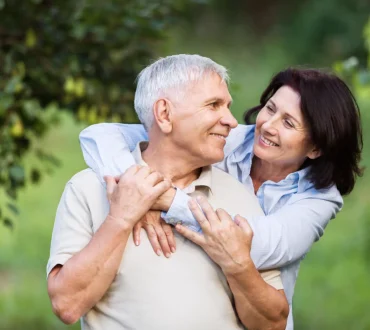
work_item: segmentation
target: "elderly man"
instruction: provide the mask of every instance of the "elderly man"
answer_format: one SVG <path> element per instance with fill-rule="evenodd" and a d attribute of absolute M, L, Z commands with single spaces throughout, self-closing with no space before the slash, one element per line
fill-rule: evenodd
<path fill-rule="evenodd" d="M 262 212 L 256 198 L 237 180 L 210 165 L 224 159 L 225 138 L 237 124 L 229 109 L 231 101 L 227 86 L 227 73 L 223 67 L 206 58 L 195 55 L 176 55 L 159 60 L 143 70 L 139 77 L 135 101 L 135 108 L 149 135 L 149 142 L 140 142 L 132 153 L 136 163 L 121 176 L 117 184 L 112 178 L 107 179 L 107 190 L 92 170 L 85 170 L 77 174 L 68 182 L 58 208 L 51 245 L 51 253 L 47 268 L 48 276 L 48 290 L 55 313 L 66 323 L 75 323 L 81 316 L 83 329 L 200 329 L 284 329 L 288 313 L 288 305 L 284 295 L 279 271 L 275 270 L 259 273 L 250 258 L 251 232 L 246 221 L 236 215 L 234 222 L 207 224 L 215 228 L 222 225 L 228 228 L 227 243 L 222 251 L 210 248 L 204 250 L 176 233 L 177 251 L 169 258 L 159 258 L 152 251 L 148 239 L 142 234 L 140 246 L 136 246 L 131 238 L 133 226 L 144 217 L 159 219 L 160 212 L 149 212 L 171 184 L 185 190 L 201 204 L 205 197 L 216 208 L 225 208 L 231 213 L 258 214 Z M 197 207 L 193 200 L 193 209 Z"/>

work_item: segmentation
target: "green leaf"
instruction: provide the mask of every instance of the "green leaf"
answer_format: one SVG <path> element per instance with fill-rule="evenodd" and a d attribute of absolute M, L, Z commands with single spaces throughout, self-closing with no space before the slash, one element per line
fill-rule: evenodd
<path fill-rule="evenodd" d="M 32 169 L 31 172 L 31 182 L 35 184 L 39 182 L 41 178 L 41 172 L 37 169 Z"/>
<path fill-rule="evenodd" d="M 8 218 L 4 218 L 3 223 L 3 224 L 11 230 L 15 229 L 14 228 L 14 225 L 12 220 L 11 219 L 7 217 Z"/>
<path fill-rule="evenodd" d="M 7 206 L 10 211 L 15 215 L 19 215 L 19 210 L 17 206 L 15 204 L 7 203 Z"/>
<path fill-rule="evenodd" d="M 3 93 L 0 93 L 0 116 L 3 116 L 8 109 L 12 106 L 14 102 L 14 98 L 12 95 L 8 95 Z"/>
<path fill-rule="evenodd" d="M 17 90 L 17 89 L 22 80 L 20 76 L 16 75 L 11 78 L 6 85 L 4 91 L 9 94 L 13 94 L 18 91 Z"/>
<path fill-rule="evenodd" d="M 20 182 L 24 181 L 25 176 L 25 172 L 23 167 L 16 165 L 11 167 L 10 166 L 9 173 L 11 178 L 18 182 Z"/>

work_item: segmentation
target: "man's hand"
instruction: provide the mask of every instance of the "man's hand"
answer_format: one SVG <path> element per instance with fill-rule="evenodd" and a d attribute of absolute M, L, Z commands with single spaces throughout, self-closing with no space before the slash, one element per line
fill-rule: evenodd
<path fill-rule="evenodd" d="M 250 258 L 250 252 L 253 232 L 246 220 L 239 216 L 235 216 L 235 223 L 229 214 L 225 211 L 221 209 L 214 211 L 212 207 L 204 197 L 197 197 L 197 202 L 194 200 L 190 200 L 189 205 L 190 209 L 202 228 L 203 235 L 192 231 L 184 226 L 176 225 L 176 229 L 179 233 L 204 249 L 204 250 L 214 262 L 218 264 L 226 275 L 245 271 L 253 263 Z"/>
<path fill-rule="evenodd" d="M 171 252 L 174 253 L 176 249 L 176 245 L 175 240 L 173 233 L 172 227 L 163 220 L 159 211 L 150 211 L 134 226 L 133 233 L 133 237 L 135 245 L 139 246 L 140 242 L 140 234 L 141 228 L 144 228 L 147 234 L 149 240 L 155 253 L 159 256 L 163 253 L 168 259 L 171 255 Z"/>
<path fill-rule="evenodd" d="M 158 198 L 161 195 L 171 187 L 171 183 L 167 180 L 159 173 L 150 169 L 149 167 L 135 165 L 131 167 L 120 177 L 118 183 L 115 178 L 110 176 L 104 177 L 107 184 L 107 194 L 110 205 L 110 209 L 109 216 L 115 219 L 121 219 L 127 224 L 132 227 L 144 216 Z"/>

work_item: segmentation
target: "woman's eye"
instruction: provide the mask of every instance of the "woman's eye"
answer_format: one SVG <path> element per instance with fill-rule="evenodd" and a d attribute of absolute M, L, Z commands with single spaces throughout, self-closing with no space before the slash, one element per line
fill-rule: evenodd
<path fill-rule="evenodd" d="M 274 107 L 273 109 L 270 105 L 265 106 L 267 107 L 268 112 L 273 113 L 275 113 Z"/>
<path fill-rule="evenodd" d="M 294 128 L 294 124 L 289 120 L 285 120 L 285 123 L 288 128 Z"/>

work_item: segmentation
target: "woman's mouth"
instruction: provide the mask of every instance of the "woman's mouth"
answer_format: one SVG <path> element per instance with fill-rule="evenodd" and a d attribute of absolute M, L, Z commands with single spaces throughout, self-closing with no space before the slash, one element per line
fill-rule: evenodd
<path fill-rule="evenodd" d="M 275 146 L 273 147 L 279 146 L 279 145 L 262 136 L 261 134 L 260 136 L 260 140 L 266 145 L 271 146 Z"/>

